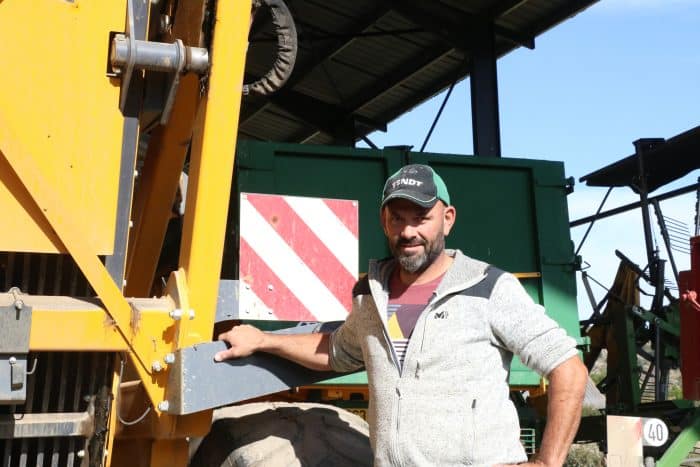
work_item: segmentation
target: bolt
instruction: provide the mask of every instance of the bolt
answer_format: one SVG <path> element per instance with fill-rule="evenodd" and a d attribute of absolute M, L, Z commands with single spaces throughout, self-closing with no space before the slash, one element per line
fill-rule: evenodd
<path fill-rule="evenodd" d="M 192 309 L 190 309 L 188 313 L 189 320 L 193 320 L 195 317 L 195 311 Z"/>
<path fill-rule="evenodd" d="M 169 365 L 175 363 L 176 358 L 174 353 L 167 353 L 164 358 L 165 363 Z"/>
<path fill-rule="evenodd" d="M 162 371 L 163 368 L 160 362 L 161 361 L 156 360 L 154 362 L 153 360 L 151 367 L 154 372 L 158 372 Z"/>
<path fill-rule="evenodd" d="M 8 362 L 10 365 L 14 365 L 18 362 L 17 361 L 16 357 L 12 356 L 10 358 L 9 356 Z"/>
<path fill-rule="evenodd" d="M 134 225 L 133 220 L 130 220 L 129 223 L 129 228 L 133 228 Z"/>
<path fill-rule="evenodd" d="M 173 320 L 177 321 L 181 319 L 183 314 L 182 311 L 182 309 L 177 308 L 171 311 L 170 311 L 169 315 Z"/>
<path fill-rule="evenodd" d="M 267 291 L 272 291 L 274 290 L 274 286 L 272 284 L 268 284 L 267 289 L 269 290 Z"/>
<path fill-rule="evenodd" d="M 21 311 L 24 306 L 24 302 L 20 299 L 18 299 L 14 301 L 14 306 L 17 311 Z"/>
<path fill-rule="evenodd" d="M 160 16 L 159 32 L 161 33 L 165 33 L 169 31 L 170 29 L 171 23 L 171 19 L 169 15 L 165 14 L 164 14 Z"/>
<path fill-rule="evenodd" d="M 85 457 L 85 451 L 84 449 L 80 449 L 76 454 L 77 457 L 82 459 L 83 458 Z"/>
<path fill-rule="evenodd" d="M 169 402 L 166 400 L 159 402 L 157 406 L 158 410 L 162 412 L 167 412 L 169 409 Z"/>
<path fill-rule="evenodd" d="M 139 174 L 140 173 L 136 170 L 134 170 L 133 175 L 134 178 L 137 178 Z"/>

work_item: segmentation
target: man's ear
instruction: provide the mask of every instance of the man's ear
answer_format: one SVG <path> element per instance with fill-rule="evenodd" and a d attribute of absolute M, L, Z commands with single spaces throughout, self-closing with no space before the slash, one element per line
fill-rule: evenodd
<path fill-rule="evenodd" d="M 456 220 L 456 208 L 453 206 L 446 206 L 443 212 L 443 235 L 448 236 Z"/>
<path fill-rule="evenodd" d="M 380 208 L 379 214 L 379 218 L 380 224 L 385 235 L 389 235 L 386 227 L 385 218 L 387 208 L 388 207 L 384 206 Z"/>

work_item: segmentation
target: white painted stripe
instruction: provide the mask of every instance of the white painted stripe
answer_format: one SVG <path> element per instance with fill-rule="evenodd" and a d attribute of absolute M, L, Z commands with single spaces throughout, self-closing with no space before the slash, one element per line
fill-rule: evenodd
<path fill-rule="evenodd" d="M 241 280 L 239 283 L 239 310 L 237 319 L 277 320 L 274 311 L 265 304 L 245 282 Z"/>
<path fill-rule="evenodd" d="M 359 244 L 358 240 L 327 205 L 320 199 L 315 198 L 286 196 L 284 199 L 304 222 L 336 257 L 345 268 L 354 278 L 358 277 L 358 253 Z"/>
<path fill-rule="evenodd" d="M 240 223 L 241 235 L 261 259 L 266 263 L 269 268 L 277 274 L 286 286 L 309 311 L 319 320 L 343 319 L 348 315 L 344 307 L 322 282 L 295 253 L 245 197 L 241 196 L 241 219 Z"/>

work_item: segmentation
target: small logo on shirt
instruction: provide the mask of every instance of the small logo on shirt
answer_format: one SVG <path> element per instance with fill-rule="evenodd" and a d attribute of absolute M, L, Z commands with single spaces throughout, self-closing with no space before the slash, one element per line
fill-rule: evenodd
<path fill-rule="evenodd" d="M 444 311 L 438 312 L 434 314 L 434 319 L 447 319 L 449 315 L 448 311 L 446 310 Z"/>

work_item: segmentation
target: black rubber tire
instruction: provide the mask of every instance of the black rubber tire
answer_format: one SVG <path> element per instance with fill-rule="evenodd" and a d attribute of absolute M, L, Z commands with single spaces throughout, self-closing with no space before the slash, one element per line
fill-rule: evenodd
<path fill-rule="evenodd" d="M 342 467 L 371 466 L 373 460 L 367 423 L 361 418 L 347 411 L 326 404 L 296 403 L 276 403 L 257 403 L 224 408 L 216 411 L 211 431 L 202 441 L 190 462 L 190 467 L 242 467 L 315 466 Z"/>

